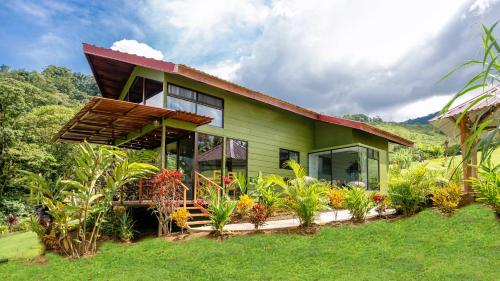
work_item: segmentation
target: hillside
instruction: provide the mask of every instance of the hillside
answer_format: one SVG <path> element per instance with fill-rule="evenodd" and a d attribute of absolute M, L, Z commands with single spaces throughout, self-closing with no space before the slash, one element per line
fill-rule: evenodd
<path fill-rule="evenodd" d="M 452 140 L 442 133 L 437 129 L 430 124 L 408 124 L 388 122 L 381 122 L 383 123 L 372 124 L 378 127 L 418 143 L 426 145 L 431 145 L 442 146 L 447 138 L 449 143 L 453 144 L 457 142 L 457 140 Z"/>
<path fill-rule="evenodd" d="M 404 124 L 428 124 L 429 120 L 438 115 L 439 112 L 429 113 L 428 115 L 407 120 L 402 122 Z"/>

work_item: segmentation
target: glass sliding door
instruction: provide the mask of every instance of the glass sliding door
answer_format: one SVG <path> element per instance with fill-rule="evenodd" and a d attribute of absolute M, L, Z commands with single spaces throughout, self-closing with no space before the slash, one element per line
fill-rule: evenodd
<path fill-rule="evenodd" d="M 218 136 L 210 135 L 208 134 L 198 133 L 197 140 L 197 158 L 198 172 L 220 184 L 222 183 L 221 175 L 222 175 L 223 147 L 223 138 Z"/>
<path fill-rule="evenodd" d="M 184 184 L 190 188 L 190 189 L 187 195 L 187 199 L 192 199 L 193 184 L 194 176 L 193 172 L 194 170 L 194 132 L 182 137 L 178 141 L 178 169 L 182 171 L 184 175 L 184 181 L 183 179 Z"/>
<path fill-rule="evenodd" d="M 169 169 L 177 169 L 178 167 L 177 158 L 178 160 L 177 147 L 177 141 L 173 141 L 175 142 L 171 142 L 166 145 L 166 168 Z"/>

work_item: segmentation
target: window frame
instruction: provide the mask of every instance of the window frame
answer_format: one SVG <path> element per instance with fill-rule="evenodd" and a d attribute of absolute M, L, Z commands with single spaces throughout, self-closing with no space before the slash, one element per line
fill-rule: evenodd
<path fill-rule="evenodd" d="M 289 167 L 283 167 L 284 162 L 282 164 L 281 159 L 281 153 L 282 151 L 286 151 L 288 156 L 288 159 L 284 161 L 287 161 L 291 160 L 290 157 L 290 152 L 296 153 L 298 157 L 296 158 L 298 159 L 297 163 L 300 164 L 300 152 L 298 151 L 293 150 L 285 148 L 279 148 L 278 160 L 280 168 L 280 169 L 291 170 L 291 168 Z"/>
<path fill-rule="evenodd" d="M 207 125 L 219 128 L 224 128 L 225 106 L 225 100 L 222 98 L 218 97 L 186 87 L 173 83 L 167 82 L 167 87 L 165 97 L 166 100 L 167 98 L 167 102 L 165 102 L 165 105 L 167 109 L 168 100 L 168 96 L 171 96 L 175 98 L 194 103 L 195 107 L 195 114 L 198 114 L 198 104 L 215 109 L 223 111 L 222 112 L 222 122 L 220 127 L 215 125 L 207 124 Z M 169 91 L 169 86 L 171 85 L 177 87 L 194 92 L 195 96 L 194 99 L 191 99 L 173 94 L 171 95 Z M 198 101 L 198 94 L 200 94 L 216 99 L 220 100 L 222 104 L 221 108 L 202 102 Z"/>
<path fill-rule="evenodd" d="M 356 148 L 363 147 L 367 149 L 366 158 L 366 167 L 367 175 L 366 188 L 365 188 L 367 191 L 380 190 L 381 186 L 380 185 L 380 151 L 377 149 L 363 145 L 359 144 L 354 144 L 356 145 L 350 145 L 342 147 L 333 148 L 308 152 L 307 156 L 308 166 L 308 173 L 309 175 L 310 159 L 310 155 L 313 154 L 321 152 L 325 152 L 330 151 L 331 156 L 333 162 L 333 155 L 335 150 L 338 150 L 347 148 L 351 148 L 355 147 Z M 374 188 L 370 188 L 368 185 L 369 170 L 368 169 L 368 159 L 372 159 L 377 161 L 378 165 L 377 164 L 378 187 Z M 370 158 L 370 150 L 375 153 L 376 153 L 377 157 L 378 158 Z M 331 174 L 330 176 L 332 180 L 331 182 L 333 182 L 333 163 L 332 165 Z M 358 154 L 359 156 L 359 151 Z"/>

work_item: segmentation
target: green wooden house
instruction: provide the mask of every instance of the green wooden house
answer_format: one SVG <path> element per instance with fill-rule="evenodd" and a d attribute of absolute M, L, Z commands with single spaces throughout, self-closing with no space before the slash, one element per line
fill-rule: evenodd
<path fill-rule="evenodd" d="M 386 189 L 388 162 L 388 147 L 390 142 L 407 146 L 414 145 L 411 141 L 364 123 L 321 114 L 215 77 L 184 65 L 152 59 L 86 44 L 83 44 L 83 49 L 103 97 L 92 98 L 60 131 L 55 138 L 60 141 L 75 142 L 87 141 L 91 143 L 110 144 L 136 149 L 159 149 L 161 153 L 161 167 L 182 169 L 185 174 L 185 184 L 189 189 L 187 195 L 188 200 L 193 199 L 197 175 L 220 184 L 221 175 L 232 176 L 236 173 L 244 173 L 251 177 L 260 173 L 288 176 L 292 173 L 282 166 L 285 161 L 291 159 L 295 160 L 305 167 L 311 176 L 342 184 L 360 182 L 368 189 Z"/>

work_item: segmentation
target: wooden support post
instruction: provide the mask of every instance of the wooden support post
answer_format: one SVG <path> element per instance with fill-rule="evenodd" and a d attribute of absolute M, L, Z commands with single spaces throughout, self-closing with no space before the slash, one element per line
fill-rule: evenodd
<path fill-rule="evenodd" d="M 139 178 L 139 202 L 142 202 L 143 192 L 142 178 L 143 177 Z"/>
<path fill-rule="evenodd" d="M 183 203 L 185 210 L 187 207 L 187 201 L 186 203 L 187 199 L 187 191 L 184 187 L 183 192 L 183 197 L 184 195 L 183 200 L 184 198 Z"/>
<path fill-rule="evenodd" d="M 194 173 L 194 177 L 193 192 L 193 202 L 196 203 L 197 201 L 197 193 L 198 181 L 198 177 L 197 173 Z"/>
<path fill-rule="evenodd" d="M 470 167 L 471 162 L 467 157 L 467 146 L 466 142 L 468 137 L 469 137 L 469 129 L 467 123 L 468 118 L 466 114 L 460 121 L 460 136 L 463 164 L 462 162 L 463 168 L 463 176 L 464 192 L 469 194 L 472 190 L 470 184 L 467 180 L 470 178 L 471 174 L 471 165 Z"/>
<path fill-rule="evenodd" d="M 161 145 L 161 169 L 164 169 L 166 166 L 166 125 L 164 124 L 164 120 L 162 120 L 162 126 Z"/>

